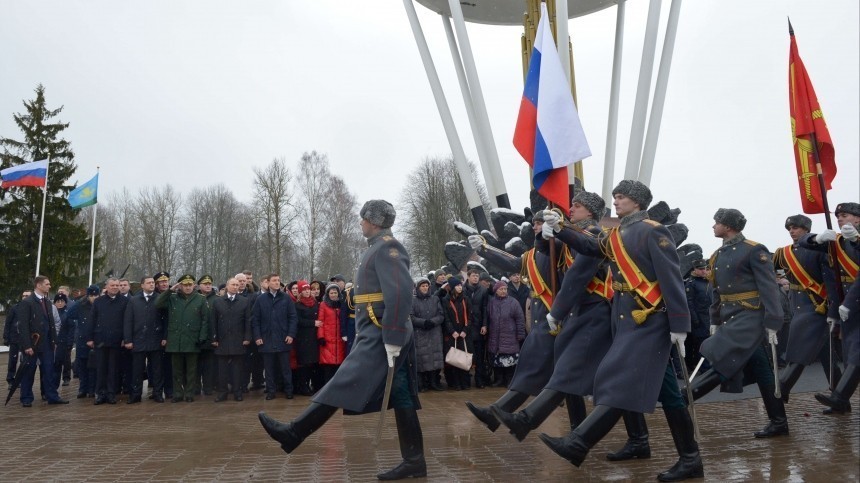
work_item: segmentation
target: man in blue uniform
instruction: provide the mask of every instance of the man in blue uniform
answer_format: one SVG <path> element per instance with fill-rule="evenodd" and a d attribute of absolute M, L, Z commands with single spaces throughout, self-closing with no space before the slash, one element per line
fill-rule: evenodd
<path fill-rule="evenodd" d="M 701 345 L 701 352 L 713 366 L 691 382 L 693 398 L 698 399 L 722 384 L 725 392 L 741 392 L 746 381 L 757 382 L 770 422 L 764 429 L 754 434 L 758 439 L 786 435 L 789 431 L 783 400 L 774 396 L 775 388 L 774 376 L 763 342 L 769 341 L 774 349 L 778 341 L 776 334 L 783 324 L 783 313 L 771 255 L 764 245 L 745 238 L 742 232 L 747 220 L 739 210 L 721 208 L 715 213 L 714 236 L 723 239 L 723 244 L 710 258 L 714 296 L 711 311 L 712 336 Z"/>
<path fill-rule="evenodd" d="M 621 219 L 620 226 L 596 236 L 581 229 L 571 241 L 576 252 L 595 257 L 604 257 L 610 261 L 613 279 L 612 320 L 614 337 L 611 346 L 597 369 L 594 384 L 594 409 L 577 428 L 564 437 L 556 438 L 541 433 L 540 439 L 555 452 L 577 466 L 583 462 L 590 449 L 608 433 L 625 412 L 651 413 L 660 400 L 680 458 L 672 468 L 658 475 L 659 481 L 676 481 L 703 476 L 703 466 L 690 417 L 669 363 L 671 346 L 683 343 L 690 328 L 690 317 L 679 267 L 680 263 L 672 237 L 664 226 L 648 218 L 647 208 L 653 198 L 647 186 L 637 181 L 623 179 L 613 191 L 615 212 Z"/>
<path fill-rule="evenodd" d="M 394 409 L 402 462 L 395 468 L 377 475 L 381 481 L 426 476 L 422 431 L 417 414 L 420 406 L 417 395 L 417 377 L 412 325 L 410 321 L 413 282 L 409 270 L 409 257 L 403 245 L 392 236 L 391 229 L 396 215 L 393 205 L 383 200 L 369 200 L 360 210 L 362 234 L 367 238 L 369 247 L 362 256 L 356 275 L 353 300 L 355 304 L 357 335 L 352 350 L 333 377 L 315 396 L 305 411 L 290 423 L 281 423 L 260 412 L 258 417 L 266 431 L 288 453 L 292 452 L 311 434 L 318 429 L 341 407 L 346 414 L 359 414 L 389 409 L 381 407 L 386 376 L 389 367 L 396 368 L 388 405 Z"/>

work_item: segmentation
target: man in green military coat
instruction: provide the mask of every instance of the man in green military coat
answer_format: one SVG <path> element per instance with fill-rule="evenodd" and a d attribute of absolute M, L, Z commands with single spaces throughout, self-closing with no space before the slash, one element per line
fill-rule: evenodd
<path fill-rule="evenodd" d="M 156 307 L 166 309 L 168 313 L 167 338 L 164 342 L 166 352 L 171 354 L 174 393 L 173 402 L 193 402 L 193 398 L 199 391 L 199 383 L 197 363 L 200 346 L 207 341 L 209 330 L 208 322 L 209 316 L 209 308 L 204 296 L 194 291 L 195 278 L 189 274 L 185 274 L 167 291 L 160 293 L 155 302 Z"/>

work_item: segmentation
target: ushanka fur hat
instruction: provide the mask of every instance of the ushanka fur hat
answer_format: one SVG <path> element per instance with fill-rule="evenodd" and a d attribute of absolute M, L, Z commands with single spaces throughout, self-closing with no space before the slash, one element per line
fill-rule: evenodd
<path fill-rule="evenodd" d="M 785 222 L 785 228 L 788 230 L 791 226 L 795 226 L 807 230 L 805 231 L 810 231 L 811 229 L 812 220 L 808 217 L 802 214 L 798 214 L 793 216 L 788 217 Z"/>
<path fill-rule="evenodd" d="M 743 214 L 739 210 L 728 208 L 719 208 L 713 217 L 715 221 L 737 231 L 743 231 L 747 221 Z"/>
<path fill-rule="evenodd" d="M 390 228 L 395 222 L 396 212 L 392 204 L 384 200 L 368 200 L 363 206 L 360 211 L 361 218 L 374 225 L 384 228 Z"/>
<path fill-rule="evenodd" d="M 633 180 L 623 180 L 612 190 L 612 195 L 621 194 L 632 200 L 638 204 L 641 210 L 646 210 L 649 206 L 653 198 L 652 194 L 649 188 L 641 182 Z"/>
<path fill-rule="evenodd" d="M 860 203 L 850 202 L 845 202 L 837 205 L 835 210 L 834 215 L 837 215 L 841 213 L 845 213 L 850 214 L 856 216 L 860 216 Z"/>
<path fill-rule="evenodd" d="M 605 202 L 600 196 L 595 193 L 585 191 L 581 191 L 572 199 L 572 203 L 578 203 L 585 207 L 592 215 L 592 219 L 598 221 L 603 217 L 605 210 Z"/>

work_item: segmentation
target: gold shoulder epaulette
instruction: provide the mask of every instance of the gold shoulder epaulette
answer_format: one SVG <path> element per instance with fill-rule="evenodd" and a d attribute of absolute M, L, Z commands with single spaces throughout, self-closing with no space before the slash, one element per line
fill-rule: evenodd
<path fill-rule="evenodd" d="M 744 242 L 745 243 L 752 246 L 756 246 L 760 244 L 759 243 L 755 241 L 749 239 L 745 239 Z"/>
<path fill-rule="evenodd" d="M 644 219 L 646 220 L 641 220 L 651 225 L 652 226 L 661 226 L 661 223 L 655 221 L 650 219 Z"/>

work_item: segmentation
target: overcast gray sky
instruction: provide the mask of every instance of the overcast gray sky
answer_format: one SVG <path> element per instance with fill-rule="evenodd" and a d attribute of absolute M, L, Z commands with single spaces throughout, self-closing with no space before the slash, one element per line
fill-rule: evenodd
<path fill-rule="evenodd" d="M 450 153 L 401 1 L 229 1 L 0 1 L 0 136 L 21 138 L 11 118 L 39 82 L 46 86 L 49 106 L 65 105 L 61 120 L 72 123 L 65 135 L 75 148 L 79 182 L 87 180 L 101 165 L 101 197 L 118 190 L 168 182 L 186 194 L 194 187 L 223 182 L 242 200 L 252 199 L 252 166 L 263 166 L 279 155 L 297 161 L 303 151 L 315 150 L 329 155 L 333 171 L 343 176 L 361 201 L 379 197 L 396 201 L 408 172 L 424 157 Z M 860 200 L 858 108 L 860 104 L 859 2 L 855 0 L 808 0 L 730 1 L 688 1 L 683 4 L 652 185 L 655 198 L 683 209 L 681 220 L 691 228 L 690 239 L 710 251 L 719 246 L 710 229 L 716 208 L 737 207 L 749 217 L 747 236 L 774 247 L 790 242 L 782 226 L 785 216 L 801 212 L 791 143 L 787 91 L 788 34 L 785 16 L 791 16 L 802 55 L 816 89 L 835 147 L 839 172 L 830 195 L 831 203 Z M 528 170 L 510 142 L 522 91 L 520 28 L 469 24 L 469 31 L 510 198 L 515 209 L 527 205 Z M 616 8 L 571 20 L 580 114 L 594 156 L 585 161 L 586 188 L 601 191 Z M 623 176 L 648 1 L 628 1 L 615 182 Z M 415 4 L 469 158 L 478 161 L 439 16 Z M 664 1 L 661 24 L 664 28 L 670 2 Z M 824 227 L 823 217 L 815 214 L 813 229 Z"/>

